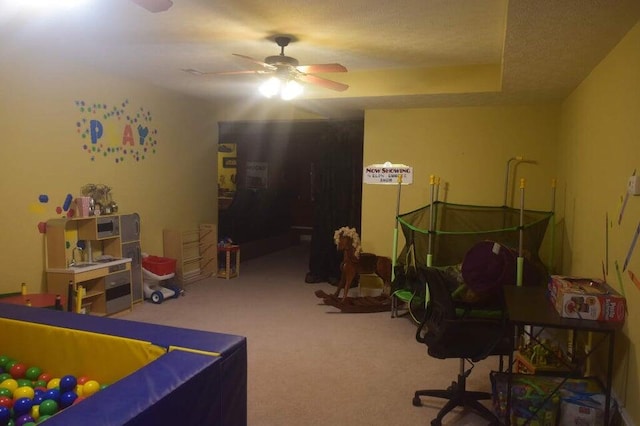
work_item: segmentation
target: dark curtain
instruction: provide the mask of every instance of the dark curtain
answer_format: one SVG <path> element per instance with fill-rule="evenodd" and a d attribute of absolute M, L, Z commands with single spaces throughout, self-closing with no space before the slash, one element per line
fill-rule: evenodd
<path fill-rule="evenodd" d="M 333 238 L 334 232 L 344 226 L 355 227 L 360 233 L 361 214 L 363 135 L 363 121 L 331 123 L 321 144 L 322 150 L 315 167 L 314 182 L 314 224 L 310 249 L 309 270 L 304 281 L 311 283 L 327 281 L 334 284 L 339 280 L 340 272 L 341 254 L 337 251 Z"/>

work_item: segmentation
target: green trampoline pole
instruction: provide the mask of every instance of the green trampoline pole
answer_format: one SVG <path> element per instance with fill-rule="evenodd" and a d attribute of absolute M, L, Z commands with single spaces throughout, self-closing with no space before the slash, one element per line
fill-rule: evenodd
<path fill-rule="evenodd" d="M 435 175 L 430 175 L 430 183 L 429 181 L 430 189 L 430 198 L 429 221 L 428 248 L 426 263 L 427 266 L 430 267 L 432 266 L 432 246 L 433 230 L 434 226 L 433 222 L 434 214 L 433 216 L 434 204 Z"/>

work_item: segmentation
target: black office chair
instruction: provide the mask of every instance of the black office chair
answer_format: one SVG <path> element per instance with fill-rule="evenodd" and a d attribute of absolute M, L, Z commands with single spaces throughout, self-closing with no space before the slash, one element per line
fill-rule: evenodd
<path fill-rule="evenodd" d="M 417 390 L 413 399 L 413 406 L 421 406 L 421 396 L 425 396 L 448 399 L 448 401 L 431 423 L 432 426 L 439 426 L 446 414 L 456 407 L 461 406 L 472 409 L 493 424 L 499 424 L 497 417 L 479 401 L 491 399 L 491 393 L 466 390 L 466 379 L 473 368 L 473 363 L 484 359 L 492 355 L 500 355 L 500 370 L 503 370 L 502 356 L 508 355 L 512 346 L 502 301 L 497 300 L 489 306 L 482 306 L 454 301 L 452 293 L 457 283 L 451 282 L 451 277 L 438 268 L 424 268 L 429 292 L 429 300 L 425 315 L 416 332 L 416 341 L 427 345 L 429 356 L 441 359 L 460 358 L 460 370 L 456 381 L 446 390 Z M 470 367 L 466 368 L 468 362 Z"/>

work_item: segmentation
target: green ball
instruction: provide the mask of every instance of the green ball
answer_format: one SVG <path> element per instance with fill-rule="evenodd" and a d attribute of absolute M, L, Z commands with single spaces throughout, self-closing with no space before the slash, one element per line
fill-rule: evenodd
<path fill-rule="evenodd" d="M 4 368 L 9 360 L 11 358 L 5 355 L 0 355 L 0 367 Z"/>
<path fill-rule="evenodd" d="M 12 398 L 13 392 L 9 389 L 2 387 L 0 387 L 0 397 L 5 397 Z"/>
<path fill-rule="evenodd" d="M 49 399 L 48 399 L 41 402 L 39 408 L 39 412 L 41 416 L 46 415 L 51 415 L 55 414 L 58 410 L 58 404 L 55 400 Z"/>
<path fill-rule="evenodd" d="M 38 424 L 43 422 L 52 416 L 48 415 L 42 415 L 38 418 L 37 422 Z"/>
<path fill-rule="evenodd" d="M 33 387 L 33 383 L 31 380 L 27 379 L 17 379 L 18 387 L 25 387 L 23 386 Z"/>
<path fill-rule="evenodd" d="M 47 386 L 47 381 L 43 380 L 36 380 L 34 383 L 34 388 L 37 387 L 41 387 L 46 388 Z"/>
<path fill-rule="evenodd" d="M 4 367 L 6 371 L 10 370 L 14 365 L 18 363 L 18 361 L 17 360 L 9 359 L 6 363 Z"/>
<path fill-rule="evenodd" d="M 32 381 L 36 381 L 42 372 L 42 369 L 38 367 L 34 366 L 29 368 L 28 368 L 25 374 L 26 378 Z"/>
<path fill-rule="evenodd" d="M 0 383 L 7 379 L 11 379 L 12 377 L 10 373 L 3 373 L 1 374 L 0 375 Z"/>

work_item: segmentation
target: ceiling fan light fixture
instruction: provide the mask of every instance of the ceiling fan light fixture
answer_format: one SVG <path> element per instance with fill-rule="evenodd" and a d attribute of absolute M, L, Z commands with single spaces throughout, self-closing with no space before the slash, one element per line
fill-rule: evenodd
<path fill-rule="evenodd" d="M 260 93 L 267 98 L 271 98 L 279 93 L 281 88 L 282 83 L 280 79 L 276 77 L 271 77 L 261 84 L 259 88 Z"/>
<path fill-rule="evenodd" d="M 282 100 L 291 100 L 303 93 L 303 86 L 292 78 L 285 81 L 275 76 L 269 78 L 259 86 L 259 92 L 267 98 L 271 98 L 278 95 Z"/>
<path fill-rule="evenodd" d="M 283 100 L 290 100 L 297 97 L 302 94 L 303 90 L 303 86 L 294 80 L 289 80 L 281 87 L 281 91 L 280 95 Z"/>

